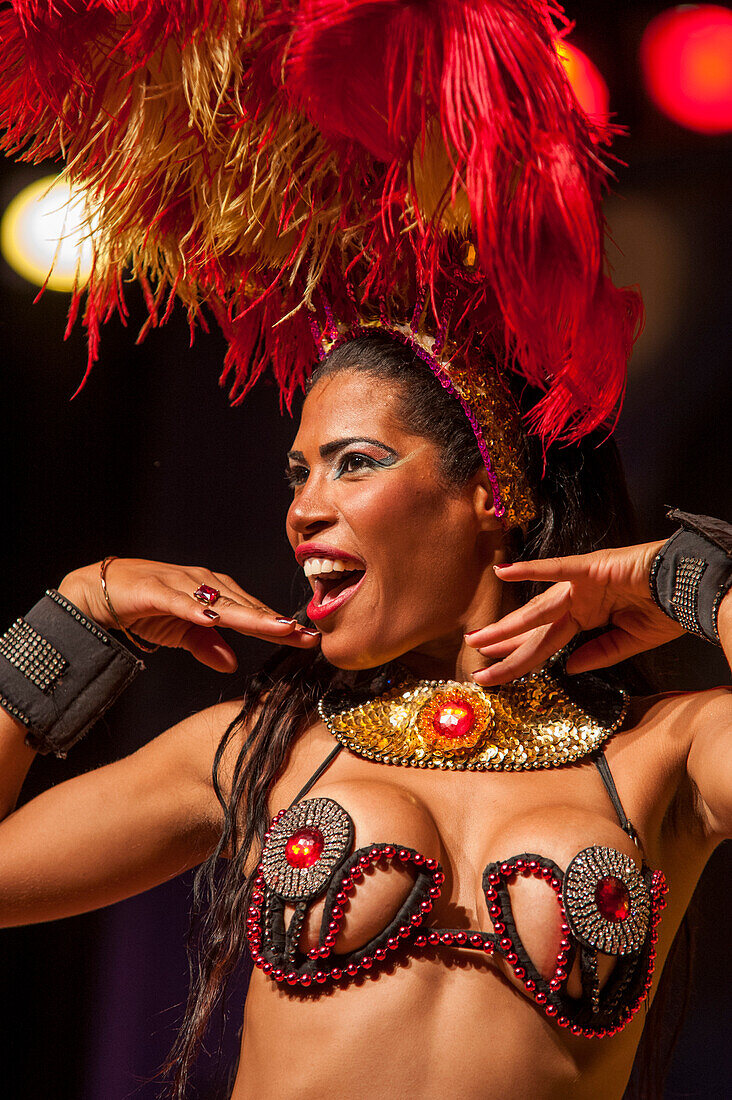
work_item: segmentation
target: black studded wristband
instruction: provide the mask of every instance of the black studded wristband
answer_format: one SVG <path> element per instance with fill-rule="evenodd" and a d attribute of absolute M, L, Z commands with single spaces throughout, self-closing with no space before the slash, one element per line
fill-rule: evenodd
<path fill-rule="evenodd" d="M 661 610 L 686 630 L 719 645 L 717 622 L 720 603 L 732 584 L 732 525 L 715 518 L 686 513 L 672 508 L 668 514 L 671 519 L 679 521 L 682 526 L 664 545 L 652 564 L 649 578 L 651 595 Z"/>
<path fill-rule="evenodd" d="M 56 591 L 50 589 L 25 617 L 17 619 L 0 639 L 0 706 L 26 727 L 26 742 L 39 752 L 65 756 L 69 748 L 84 735 L 144 666 L 127 649 Z"/>

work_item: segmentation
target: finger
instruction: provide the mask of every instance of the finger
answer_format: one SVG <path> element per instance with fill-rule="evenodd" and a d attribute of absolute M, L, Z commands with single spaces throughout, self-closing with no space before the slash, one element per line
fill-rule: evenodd
<path fill-rule="evenodd" d="M 183 591 L 185 595 L 190 595 L 196 604 L 220 612 L 226 598 L 234 605 L 252 609 L 266 617 L 267 621 L 283 625 L 286 623 L 291 625 L 295 621 L 290 617 L 284 616 L 244 590 L 229 575 L 216 573 L 200 567 L 185 569 L 190 581 L 190 591 L 184 591 L 185 581 L 181 582 L 179 574 L 172 574 L 167 579 L 168 586 L 177 591 Z M 216 598 L 209 602 L 194 595 L 203 583 L 217 592 Z"/>
<path fill-rule="evenodd" d="M 246 591 L 230 576 L 226 574 L 212 573 L 213 583 L 224 593 L 232 597 L 238 602 L 249 603 L 276 614 L 272 609 Z"/>
<path fill-rule="evenodd" d="M 279 644 L 292 646 L 298 648 L 315 648 L 320 644 L 322 636 L 319 631 L 311 629 L 300 624 L 296 623 L 290 634 L 275 639 L 268 637 L 263 640 L 275 641 Z"/>
<path fill-rule="evenodd" d="M 481 649 L 485 646 L 514 637 L 555 621 L 564 616 L 568 611 L 571 600 L 571 586 L 565 582 L 554 586 L 534 598 L 517 610 L 509 613 L 494 623 L 466 634 L 465 641 L 468 646 Z"/>
<path fill-rule="evenodd" d="M 218 625 L 233 629 L 240 633 L 263 640 L 302 647 L 310 647 L 321 639 L 319 632 L 297 623 L 295 619 L 278 616 L 273 611 L 249 604 L 244 604 L 222 596 L 215 604 L 220 617 Z"/>
<path fill-rule="evenodd" d="M 499 579 L 514 582 L 527 580 L 544 581 L 557 581 L 575 579 L 581 576 L 586 576 L 588 567 L 588 555 L 574 555 L 576 556 L 558 557 L 512 563 L 500 563 L 493 566 L 494 570 Z"/>
<path fill-rule="evenodd" d="M 313 648 L 319 644 L 321 636 L 318 631 L 298 623 L 294 618 L 283 616 L 244 590 L 228 575 L 214 573 L 210 575 L 218 586 L 222 596 L 215 601 L 216 608 L 229 606 L 224 602 L 228 598 L 232 605 L 248 608 L 262 616 L 261 622 L 262 632 L 253 635 L 268 641 L 274 641 L 300 648 Z M 220 625 L 231 625 L 229 622 Z"/>
<path fill-rule="evenodd" d="M 497 662 L 488 668 L 474 673 L 474 678 L 477 683 L 484 686 L 490 686 L 508 682 L 542 666 L 546 660 L 557 652 L 571 640 L 578 631 L 578 626 L 567 616 L 558 622 L 552 624 L 545 629 L 536 631 L 531 638 L 505 659 Z"/>
<path fill-rule="evenodd" d="M 533 632 L 529 631 L 517 636 L 484 646 L 481 646 L 477 651 L 482 655 L 494 660 L 501 659 L 509 655 L 513 652 L 521 645 L 529 640 Z"/>
<path fill-rule="evenodd" d="M 587 671 L 611 666 L 647 650 L 648 646 L 621 629 L 614 628 L 579 647 L 568 659 L 566 669 L 569 674 L 576 674 Z"/>
<path fill-rule="evenodd" d="M 294 619 L 280 616 L 270 609 L 249 602 L 245 603 L 223 595 L 216 600 L 214 607 L 202 605 L 198 600 L 184 592 L 169 589 L 165 601 L 166 608 L 171 614 L 201 625 L 226 627 L 245 635 L 265 640 L 300 646 L 311 646 L 317 643 L 319 634 L 297 624 Z"/>
<path fill-rule="evenodd" d="M 171 586 L 163 581 L 152 580 L 148 590 L 148 607 L 141 613 L 147 617 L 154 616 L 158 617 L 166 615 L 204 627 L 209 628 L 218 622 L 219 616 L 218 611 L 197 599 L 191 594 Z"/>
<path fill-rule="evenodd" d="M 246 591 L 228 575 L 213 573 L 212 578 L 212 583 L 222 595 L 226 596 L 238 604 L 255 608 L 276 618 L 287 618 L 256 597 Z"/>
<path fill-rule="evenodd" d="M 179 647 L 184 649 L 191 653 L 194 658 L 204 665 L 220 672 L 231 673 L 237 669 L 238 663 L 236 656 L 230 647 L 216 630 L 206 629 L 199 626 L 190 626 L 179 643 Z"/>

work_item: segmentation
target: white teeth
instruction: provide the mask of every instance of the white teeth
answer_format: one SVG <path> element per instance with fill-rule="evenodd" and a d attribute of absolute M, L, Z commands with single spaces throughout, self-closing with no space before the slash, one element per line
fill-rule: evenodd
<path fill-rule="evenodd" d="M 306 577 L 310 577 L 333 572 L 342 572 L 350 570 L 352 568 L 349 562 L 336 559 L 320 559 L 312 557 L 306 560 L 303 564 L 304 573 Z"/>

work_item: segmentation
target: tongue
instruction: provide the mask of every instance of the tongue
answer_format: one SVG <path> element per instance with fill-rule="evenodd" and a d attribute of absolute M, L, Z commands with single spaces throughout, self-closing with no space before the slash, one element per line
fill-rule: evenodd
<path fill-rule="evenodd" d="M 327 604 L 339 596 L 348 588 L 356 584 L 362 575 L 362 571 L 350 571 L 337 577 L 331 576 L 326 579 L 321 575 L 315 579 L 314 596 L 317 605 Z"/>

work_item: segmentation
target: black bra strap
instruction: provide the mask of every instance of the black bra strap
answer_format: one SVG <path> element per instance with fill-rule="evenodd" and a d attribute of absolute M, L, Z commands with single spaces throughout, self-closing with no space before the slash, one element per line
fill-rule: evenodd
<path fill-rule="evenodd" d="M 594 757 L 593 761 L 598 771 L 619 819 L 622 828 L 640 848 L 640 841 L 636 831 L 626 814 L 619 796 L 616 785 L 604 753 L 601 749 Z"/>
<path fill-rule="evenodd" d="M 342 750 L 343 747 L 339 742 L 320 765 L 295 797 L 290 804 L 290 808 L 300 801 L 310 790 L 315 783 L 328 768 L 332 762 Z"/>

